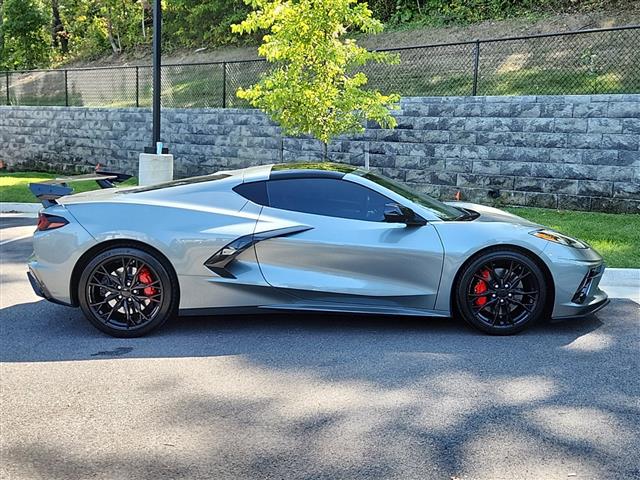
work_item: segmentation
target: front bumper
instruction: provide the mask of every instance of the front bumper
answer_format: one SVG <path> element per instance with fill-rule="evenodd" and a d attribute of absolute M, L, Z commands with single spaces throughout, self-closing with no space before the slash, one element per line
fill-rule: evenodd
<path fill-rule="evenodd" d="M 588 261 L 578 260 L 564 262 L 554 265 L 554 281 L 556 285 L 556 296 L 552 315 L 553 319 L 582 317 L 599 311 L 609 303 L 608 294 L 599 288 L 599 283 L 605 270 L 605 266 L 601 259 Z"/>
<path fill-rule="evenodd" d="M 553 317 L 553 319 L 566 319 L 579 318 L 584 317 L 588 315 L 594 314 L 602 309 L 610 303 L 610 299 L 607 297 L 606 293 L 603 292 L 605 298 L 594 301 L 587 305 L 583 305 L 575 310 L 573 315 L 567 315 L 560 317 Z"/>

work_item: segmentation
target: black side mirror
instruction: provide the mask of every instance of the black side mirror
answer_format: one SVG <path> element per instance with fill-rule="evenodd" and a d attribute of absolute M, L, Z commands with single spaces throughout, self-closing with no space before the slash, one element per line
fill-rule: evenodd
<path fill-rule="evenodd" d="M 385 204 L 384 215 L 385 221 L 391 223 L 404 223 L 407 225 L 422 225 L 426 224 L 426 221 L 417 215 L 416 215 L 414 211 L 407 207 L 394 203 Z"/>

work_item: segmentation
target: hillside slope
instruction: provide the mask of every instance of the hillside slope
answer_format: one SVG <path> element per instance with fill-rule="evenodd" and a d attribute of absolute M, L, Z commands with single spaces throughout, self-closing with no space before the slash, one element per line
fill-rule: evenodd
<path fill-rule="evenodd" d="M 640 24 L 640 1 L 635 7 L 624 11 L 616 10 L 574 14 L 560 14 L 534 19 L 526 17 L 496 21 L 487 21 L 467 26 L 405 28 L 386 32 L 373 36 L 357 36 L 360 45 L 372 49 L 467 41 L 477 39 L 496 38 L 545 33 L 549 33 Z M 233 45 L 214 49 L 183 50 L 165 53 L 163 57 L 163 63 L 182 63 L 237 60 L 257 58 L 256 46 L 238 47 Z M 113 65 L 146 65 L 151 63 L 150 51 L 140 51 L 133 54 L 126 54 L 118 56 L 106 56 L 98 60 L 69 63 L 68 67 L 83 67 Z"/>

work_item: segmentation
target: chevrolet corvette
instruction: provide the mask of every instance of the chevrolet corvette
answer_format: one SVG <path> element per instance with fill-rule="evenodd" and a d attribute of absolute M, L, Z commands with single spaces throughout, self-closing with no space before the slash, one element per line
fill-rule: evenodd
<path fill-rule="evenodd" d="M 93 326 L 115 337 L 142 336 L 176 316 L 260 312 L 305 311 L 436 317 L 458 316 L 483 332 L 500 335 L 516 333 L 544 318 L 580 317 L 597 311 L 609 302 L 598 285 L 604 270 L 603 258 L 586 243 L 493 207 L 463 202 L 441 202 L 373 171 L 339 163 L 269 165 L 216 173 L 149 186 L 115 188 L 127 175 L 98 172 L 94 175 L 58 179 L 30 185 L 32 192 L 44 203 L 33 239 L 34 252 L 28 263 L 28 277 L 35 292 L 49 301 L 80 308 Z M 71 181 L 95 179 L 104 189 L 72 195 Z"/>

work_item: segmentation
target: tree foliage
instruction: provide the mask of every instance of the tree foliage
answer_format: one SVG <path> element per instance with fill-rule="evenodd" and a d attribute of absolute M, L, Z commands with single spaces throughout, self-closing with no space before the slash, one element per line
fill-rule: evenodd
<path fill-rule="evenodd" d="M 166 40 L 170 46 L 181 47 L 200 47 L 204 45 L 219 45 L 233 43 L 236 39 L 229 26 L 242 20 L 251 9 L 240 0 L 217 0 L 213 1 L 193 0 L 173 0 L 168 2 L 164 17 L 165 23 Z"/>
<path fill-rule="evenodd" d="M 48 32 L 48 17 L 41 3 L 37 0 L 4 0 L 2 12 L 4 17 L 1 34 L 3 38 L 0 62 L 4 68 L 34 68 L 48 64 L 50 52 Z"/>
<path fill-rule="evenodd" d="M 152 36 L 152 0 L 0 0 L 0 68 L 29 68 L 76 58 L 86 59 L 108 54 L 121 54 L 142 49 L 148 52 Z M 368 0 L 373 16 L 392 26 L 467 24 L 480 21 L 540 13 L 551 13 L 633 8 L 638 0 Z M 216 46 L 239 42 L 239 36 L 231 34 L 230 25 L 241 21 L 252 9 L 241 0 L 162 0 L 164 13 L 164 51 L 174 48 Z M 259 42 L 264 31 L 260 28 L 252 31 L 252 35 L 242 37 L 243 41 L 252 44 Z M 361 30 L 356 26 L 348 23 L 344 26 L 350 31 Z"/>
<path fill-rule="evenodd" d="M 386 128 L 393 128 L 397 123 L 389 111 L 400 98 L 394 94 L 386 95 L 374 90 L 365 89 L 367 77 L 359 68 L 369 62 L 393 62 L 395 58 L 385 53 L 368 51 L 358 46 L 353 39 L 342 39 L 349 28 L 366 33 L 376 33 L 382 30 L 382 23 L 375 19 L 366 3 L 359 3 L 355 0 L 247 0 L 254 9 L 242 23 L 231 26 L 235 33 L 251 33 L 262 30 L 267 31 L 258 52 L 275 66 L 259 83 L 248 89 L 239 89 L 237 95 L 266 112 L 290 134 L 311 134 L 325 143 L 338 134 L 363 131 L 363 121 L 372 120 Z"/>

